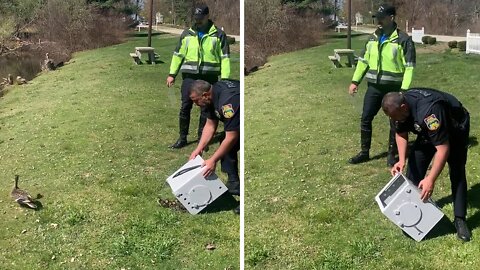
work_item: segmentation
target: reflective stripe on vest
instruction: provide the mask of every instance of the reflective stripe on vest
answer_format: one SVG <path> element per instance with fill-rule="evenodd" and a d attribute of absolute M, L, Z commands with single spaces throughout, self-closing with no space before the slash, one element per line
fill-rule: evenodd
<path fill-rule="evenodd" d="M 401 70 L 401 69 L 398 64 L 397 59 L 398 50 L 398 46 L 393 45 L 391 46 L 392 48 L 392 53 L 393 59 L 395 66 L 396 70 Z"/>
<path fill-rule="evenodd" d="M 215 51 L 216 48 L 217 38 L 212 38 L 212 47 Z"/>
<path fill-rule="evenodd" d="M 178 52 L 175 52 L 174 50 L 174 55 L 182 58 L 184 57 L 184 55 Z"/>
<path fill-rule="evenodd" d="M 367 66 L 369 64 L 367 60 L 365 58 L 359 57 L 358 56 L 358 60 L 366 64 Z"/>
<path fill-rule="evenodd" d="M 403 74 L 401 73 L 395 73 L 384 71 L 382 71 L 382 73 L 379 79 L 380 79 L 380 83 L 397 82 L 402 82 L 403 78 Z M 371 82 L 377 83 L 378 75 L 376 71 L 377 70 L 370 70 L 366 73 L 365 77 Z"/>

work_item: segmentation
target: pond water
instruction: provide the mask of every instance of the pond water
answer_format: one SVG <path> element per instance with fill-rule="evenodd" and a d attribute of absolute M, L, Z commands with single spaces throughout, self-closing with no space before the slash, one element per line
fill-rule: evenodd
<path fill-rule="evenodd" d="M 34 78 L 41 70 L 41 65 L 45 57 L 43 53 L 40 52 L 18 51 L 17 52 L 4 55 L 0 55 L 0 81 L 4 80 L 1 78 L 6 78 L 10 73 L 15 79 L 18 75 L 24 78 L 28 81 Z"/>

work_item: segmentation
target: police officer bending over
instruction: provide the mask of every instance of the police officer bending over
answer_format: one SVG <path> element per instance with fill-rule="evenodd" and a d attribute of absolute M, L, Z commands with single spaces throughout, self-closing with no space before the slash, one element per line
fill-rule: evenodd
<path fill-rule="evenodd" d="M 204 149 L 212 139 L 218 126 L 218 121 L 222 121 L 224 124 L 225 137 L 221 143 L 220 146 L 210 158 L 204 161 L 204 175 L 207 176 L 215 171 L 217 161 L 221 159 L 222 170 L 228 174 L 227 188 L 232 195 L 240 195 L 240 182 L 238 166 L 238 153 L 240 146 L 240 85 L 239 81 L 220 81 L 212 85 L 206 81 L 200 80 L 196 80 L 190 88 L 190 99 L 197 105 L 205 109 L 207 113 L 207 120 L 199 144 L 189 157 L 193 160 L 196 156 L 201 154 Z M 239 206 L 234 212 L 239 213 Z"/>
<path fill-rule="evenodd" d="M 397 144 L 399 156 L 399 160 L 391 169 L 392 175 L 403 170 L 406 162 L 408 139 L 408 131 L 418 134 L 409 155 L 407 177 L 421 188 L 421 199 L 426 200 L 433 194 L 435 181 L 448 161 L 455 217 L 454 221 L 458 238 L 464 241 L 470 241 L 471 235 L 465 220 L 467 203 L 467 187 L 465 167 L 467 159 L 468 142 L 470 125 L 469 113 L 454 96 L 437 90 L 424 88 L 414 88 L 404 92 L 392 92 L 385 95 L 382 102 L 382 108 L 386 115 L 390 117 L 395 126 Z M 426 175 L 428 167 L 433 157 L 435 157 L 430 173 Z"/>
<path fill-rule="evenodd" d="M 226 34 L 209 19 L 209 10 L 208 6 L 201 4 L 195 8 L 194 12 L 195 24 L 192 28 L 184 30 L 172 57 L 170 71 L 166 81 L 168 88 L 172 86 L 179 71 L 182 73 L 181 98 L 182 102 L 179 115 L 179 130 L 180 136 L 178 140 L 170 147 L 174 149 L 185 147 L 187 144 L 187 138 L 190 122 L 190 115 L 192 107 L 192 102 L 189 97 L 189 89 L 194 80 L 201 79 L 213 84 L 218 81 L 219 75 L 223 79 L 228 79 L 230 76 L 230 68 L 229 47 Z M 206 119 L 203 112 L 199 116 L 198 135 L 199 141 Z"/>

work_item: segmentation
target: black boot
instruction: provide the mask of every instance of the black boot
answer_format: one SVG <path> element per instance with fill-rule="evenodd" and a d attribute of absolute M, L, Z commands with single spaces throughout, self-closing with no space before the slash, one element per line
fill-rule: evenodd
<path fill-rule="evenodd" d="M 228 191 L 230 194 L 239 196 L 240 194 L 240 183 L 239 179 L 237 175 L 229 175 L 228 180 L 226 184 L 226 186 L 228 189 Z"/>
<path fill-rule="evenodd" d="M 235 214 L 239 215 L 240 213 L 240 205 L 236 207 L 233 211 Z"/>
<path fill-rule="evenodd" d="M 466 242 L 470 241 L 471 237 L 471 233 L 467 226 L 466 222 L 464 218 L 456 217 L 455 216 L 454 223 L 455 227 L 457 231 L 457 238 L 458 238 L 463 241 Z"/>
<path fill-rule="evenodd" d="M 187 145 L 187 141 L 186 138 L 184 138 L 180 137 L 175 143 L 170 146 L 170 148 L 175 149 L 179 149 L 185 147 Z"/>
<path fill-rule="evenodd" d="M 361 133 L 361 151 L 356 155 L 347 161 L 351 164 L 356 164 L 365 162 L 370 160 L 369 154 L 369 150 L 371 145 L 371 135 L 372 135 L 371 131 L 366 131 L 362 130 Z"/>
<path fill-rule="evenodd" d="M 170 148 L 175 149 L 179 149 L 185 147 L 187 144 L 187 138 L 189 127 L 190 119 L 188 118 L 184 118 L 180 117 L 179 120 L 180 137 L 179 138 L 174 144 L 170 146 Z"/>
<path fill-rule="evenodd" d="M 398 151 L 395 138 L 395 131 L 391 129 L 390 131 L 389 142 L 388 152 L 387 159 L 387 166 L 389 167 L 393 167 L 399 160 L 397 156 Z"/>

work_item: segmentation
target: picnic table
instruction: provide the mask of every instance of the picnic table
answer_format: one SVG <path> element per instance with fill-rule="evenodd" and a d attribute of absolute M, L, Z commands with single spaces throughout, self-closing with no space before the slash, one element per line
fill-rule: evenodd
<path fill-rule="evenodd" d="M 138 26 L 137 24 L 138 32 L 140 32 L 142 28 L 147 28 L 147 30 L 149 26 L 145 24 L 139 24 Z"/>
<path fill-rule="evenodd" d="M 341 63 L 340 61 L 342 56 L 348 57 L 347 58 L 346 66 L 350 67 L 354 67 L 356 63 L 355 51 L 351 49 L 334 49 L 334 56 L 328 56 L 331 61 L 332 61 L 336 68 L 342 67 Z"/>
<path fill-rule="evenodd" d="M 336 30 L 339 34 L 341 31 L 341 29 L 346 29 L 349 27 L 345 25 L 338 25 L 337 27 L 336 25 Z"/>
<path fill-rule="evenodd" d="M 130 53 L 130 55 L 138 65 L 139 64 L 141 63 L 141 57 L 142 53 L 146 53 L 148 56 L 148 60 L 151 64 L 155 64 L 155 52 L 153 47 L 135 47 L 135 51 L 134 53 Z"/>

